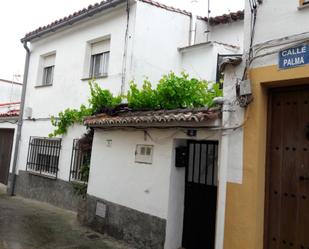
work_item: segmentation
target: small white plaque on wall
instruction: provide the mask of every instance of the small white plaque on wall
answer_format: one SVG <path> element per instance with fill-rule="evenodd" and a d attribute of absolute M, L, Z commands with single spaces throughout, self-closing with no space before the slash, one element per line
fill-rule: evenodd
<path fill-rule="evenodd" d="M 135 158 L 135 162 L 139 163 L 152 164 L 153 156 L 153 150 L 154 146 L 152 145 L 146 145 L 138 144 L 137 146 L 136 144 Z"/>
<path fill-rule="evenodd" d="M 106 206 L 105 204 L 101 202 L 97 202 L 96 209 L 96 216 L 98 216 L 102 218 L 105 218 L 106 216 Z"/>

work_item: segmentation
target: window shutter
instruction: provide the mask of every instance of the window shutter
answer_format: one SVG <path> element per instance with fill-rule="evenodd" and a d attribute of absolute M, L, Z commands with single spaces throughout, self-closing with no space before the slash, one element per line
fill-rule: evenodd
<path fill-rule="evenodd" d="M 54 66 L 55 64 L 55 59 L 56 55 L 54 54 L 44 57 L 44 68 L 47 67 Z"/>
<path fill-rule="evenodd" d="M 97 42 L 92 44 L 91 51 L 91 55 L 99 54 L 101 53 L 108 52 L 110 49 L 110 40 L 102 40 L 104 41 Z"/>

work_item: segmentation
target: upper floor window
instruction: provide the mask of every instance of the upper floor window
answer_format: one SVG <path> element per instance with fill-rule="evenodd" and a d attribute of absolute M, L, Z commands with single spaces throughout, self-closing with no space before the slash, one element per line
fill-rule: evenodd
<path fill-rule="evenodd" d="M 52 85 L 53 81 L 54 70 L 55 64 L 55 60 L 56 54 L 50 54 L 52 55 L 44 56 L 43 59 L 43 74 L 42 81 L 41 85 L 45 86 Z"/>
<path fill-rule="evenodd" d="M 109 54 L 110 54 L 109 50 L 110 44 L 110 40 L 104 40 L 102 41 L 96 42 L 91 44 L 91 54 L 90 73 L 90 77 L 93 78 L 105 76 L 109 75 L 108 74 Z"/>

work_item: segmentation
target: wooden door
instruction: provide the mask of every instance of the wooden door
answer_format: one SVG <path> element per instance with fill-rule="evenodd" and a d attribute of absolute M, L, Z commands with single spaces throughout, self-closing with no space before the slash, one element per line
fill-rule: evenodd
<path fill-rule="evenodd" d="M 189 160 L 186 172 L 185 197 L 184 225 L 183 234 L 183 247 L 186 249 L 214 249 L 215 237 L 216 210 L 217 204 L 217 168 L 218 146 L 218 141 L 189 141 L 188 145 L 189 153 Z"/>
<path fill-rule="evenodd" d="M 13 129 L 0 129 L 0 183 L 7 185 L 8 181 L 9 171 L 11 159 L 11 155 L 12 147 L 13 143 L 14 131 Z"/>
<path fill-rule="evenodd" d="M 270 96 L 268 162 L 266 176 L 266 190 L 265 243 L 265 249 L 305 249 L 309 248 L 309 88 L 304 87 L 300 88 L 293 88 L 273 91 Z"/>

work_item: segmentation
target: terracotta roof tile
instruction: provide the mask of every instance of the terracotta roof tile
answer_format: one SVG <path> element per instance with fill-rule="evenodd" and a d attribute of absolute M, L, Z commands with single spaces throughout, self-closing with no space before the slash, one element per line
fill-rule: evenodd
<path fill-rule="evenodd" d="M 228 14 L 224 14 L 224 15 L 214 17 L 210 17 L 209 20 L 210 25 L 216 25 L 229 23 L 241 20 L 245 19 L 244 18 L 244 11 L 238 11 L 236 12 L 232 12 Z"/>
<path fill-rule="evenodd" d="M 110 7 L 114 7 L 116 0 L 107 0 L 99 2 L 93 5 L 89 5 L 88 8 L 84 8 L 71 14 L 67 16 L 57 20 L 47 25 L 37 28 L 37 29 L 26 34 L 24 38 L 21 39 L 21 41 L 29 41 L 41 35 L 43 35 L 49 32 L 53 32 L 57 29 L 73 23 L 79 21 L 78 18 L 84 16 L 85 18 L 93 15 L 95 11 L 99 10 L 100 8 L 105 6 Z M 229 14 L 210 18 L 209 21 L 211 25 L 215 25 L 227 23 L 244 19 L 244 11 L 234 12 Z M 189 16 L 193 14 L 187 11 L 177 8 L 170 6 L 151 0 L 137 0 L 151 5 L 159 8 Z M 199 16 L 199 19 L 207 21 L 207 18 Z M 118 2 L 125 2 L 125 0 L 121 1 Z"/>
<path fill-rule="evenodd" d="M 20 113 L 20 110 L 11 110 L 9 111 L 4 113 L 0 113 L 0 118 L 5 118 L 14 117 L 18 117 Z"/>
<path fill-rule="evenodd" d="M 134 112 L 126 112 L 120 113 L 112 116 L 104 113 L 89 117 L 85 119 L 84 124 L 90 127 L 110 128 L 113 127 L 158 127 L 162 128 L 167 127 L 200 127 L 211 126 L 209 122 L 218 118 L 220 114 L 219 110 L 213 109 L 198 108 L 196 109 L 192 109 L 166 110 L 152 111 Z"/>

